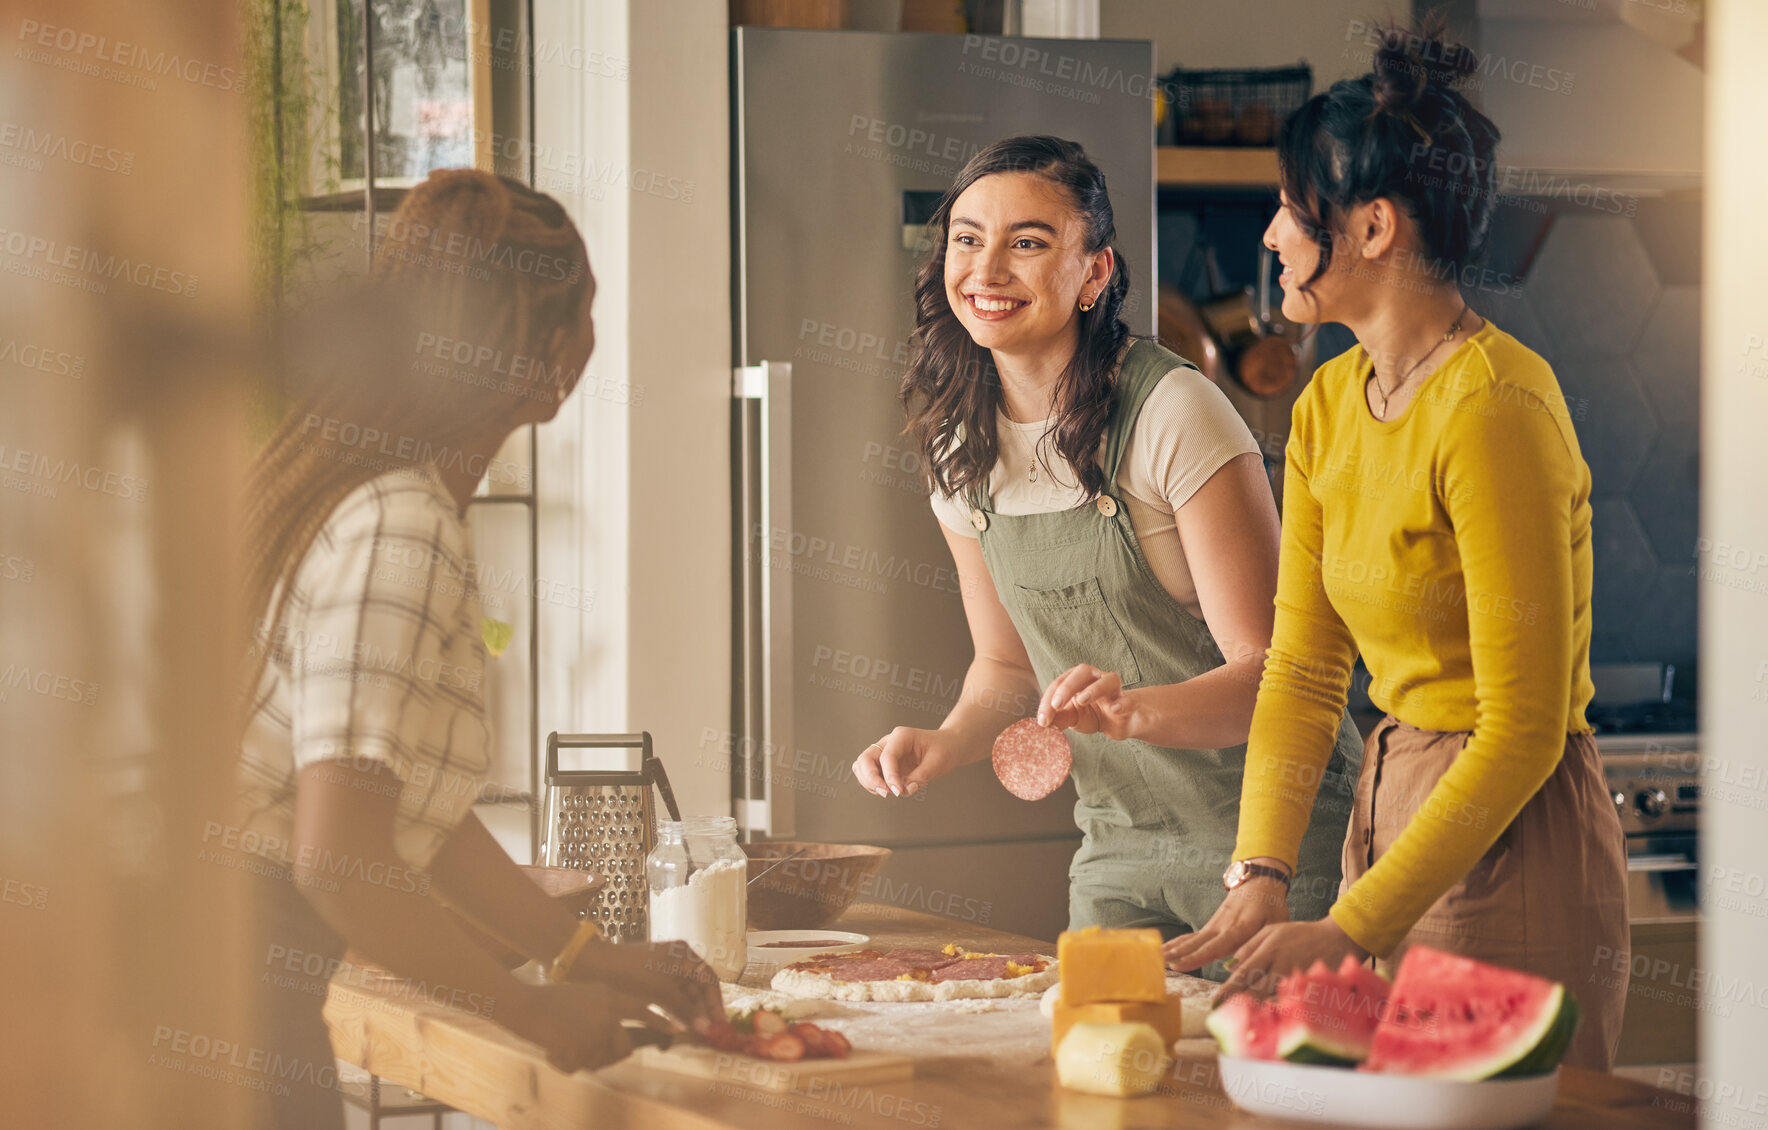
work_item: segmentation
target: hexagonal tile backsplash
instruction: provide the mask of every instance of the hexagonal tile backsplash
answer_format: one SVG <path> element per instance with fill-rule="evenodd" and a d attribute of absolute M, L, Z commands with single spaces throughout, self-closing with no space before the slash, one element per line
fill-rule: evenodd
<path fill-rule="evenodd" d="M 1472 299 L 1502 327 L 1518 321 L 1559 376 L 1593 480 L 1594 592 L 1592 662 L 1668 661 L 1688 670 L 1696 659 L 1695 612 L 1699 581 L 1692 573 L 1698 512 L 1699 287 L 1662 284 L 1632 219 L 1565 210 L 1556 215 L 1527 270 L 1524 292 L 1501 302 Z"/>

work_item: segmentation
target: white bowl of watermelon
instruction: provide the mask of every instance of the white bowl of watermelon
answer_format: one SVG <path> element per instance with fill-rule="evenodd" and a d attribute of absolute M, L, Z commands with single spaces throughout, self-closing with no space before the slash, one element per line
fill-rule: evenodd
<path fill-rule="evenodd" d="M 1577 1003 L 1561 984 L 1421 946 L 1409 949 L 1392 984 L 1348 957 L 1336 972 L 1321 963 L 1283 979 L 1272 999 L 1240 994 L 1212 1010 L 1207 1023 L 1220 1048 L 1221 1083 L 1229 1100 L 1244 1110 L 1295 1120 L 1423 1130 L 1509 1130 L 1538 1122 L 1554 1106 L 1559 1066 L 1577 1024 Z"/>

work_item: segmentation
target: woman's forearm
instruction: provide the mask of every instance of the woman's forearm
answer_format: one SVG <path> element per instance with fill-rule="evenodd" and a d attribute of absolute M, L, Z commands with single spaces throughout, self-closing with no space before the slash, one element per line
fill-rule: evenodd
<path fill-rule="evenodd" d="M 294 876 L 301 892 L 324 919 L 345 938 L 354 951 L 401 976 L 424 984 L 430 999 L 493 1017 L 504 1026 L 518 1030 L 532 990 L 507 972 L 462 930 L 462 926 L 430 892 L 433 876 L 412 866 L 397 853 L 392 836 L 395 800 L 381 787 L 392 774 L 380 769 L 366 771 L 339 763 L 323 762 L 301 770 L 293 841 L 297 850 Z"/>
<path fill-rule="evenodd" d="M 1027 669 L 979 656 L 970 664 L 959 700 L 940 727 L 944 731 L 957 735 L 959 759 L 965 764 L 990 756 L 995 738 L 1011 724 L 1034 713 L 1038 704 L 1039 690 L 1035 675 Z"/>
<path fill-rule="evenodd" d="M 431 872 L 442 895 L 452 907 L 495 938 L 533 960 L 546 962 L 559 954 L 576 930 L 578 920 L 569 907 L 549 896 L 524 873 L 495 840 L 476 815 L 469 813 L 432 860 Z"/>
<path fill-rule="evenodd" d="M 340 891 L 315 895 L 309 888 L 308 898 L 331 926 L 348 939 L 352 950 L 408 980 L 424 984 L 426 999 L 497 1020 L 506 1027 L 518 1029 L 529 986 L 517 980 L 468 937 L 443 905 L 429 895 L 393 893 L 353 879 L 344 879 Z"/>
<path fill-rule="evenodd" d="M 1262 658 L 1243 663 L 1229 663 L 1180 683 L 1141 687 L 1123 693 L 1133 708 L 1130 736 L 1156 745 L 1178 749 L 1213 749 L 1237 745 L 1246 741 L 1252 718 L 1262 666 Z"/>

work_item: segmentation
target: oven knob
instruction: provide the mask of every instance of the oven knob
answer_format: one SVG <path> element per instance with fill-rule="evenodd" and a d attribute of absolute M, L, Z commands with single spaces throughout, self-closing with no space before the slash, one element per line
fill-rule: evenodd
<path fill-rule="evenodd" d="M 1616 807 L 1618 812 L 1624 813 L 1627 806 L 1627 798 L 1625 793 L 1617 791 L 1612 794 L 1612 800 Z"/>
<path fill-rule="evenodd" d="M 1667 805 L 1667 797 L 1662 789 L 1649 789 L 1638 792 L 1635 801 L 1638 812 L 1642 817 L 1650 819 L 1659 817 L 1665 812 Z"/>

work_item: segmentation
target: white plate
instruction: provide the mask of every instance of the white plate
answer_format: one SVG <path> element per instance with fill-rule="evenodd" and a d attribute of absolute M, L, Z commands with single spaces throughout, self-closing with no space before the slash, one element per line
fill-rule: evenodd
<path fill-rule="evenodd" d="M 1350 1069 L 1242 1059 L 1219 1055 L 1221 1084 L 1230 1101 L 1245 1111 L 1298 1121 L 1333 1123 L 1398 1130 L 1513 1130 L 1539 1122 L 1552 1109 L 1557 1091 L 1558 1073 L 1514 1079 L 1462 1082 L 1363 1072 Z"/>
<path fill-rule="evenodd" d="M 753 964 L 782 965 L 811 958 L 855 951 L 863 948 L 870 940 L 868 935 L 849 932 L 825 930 L 781 930 L 777 931 L 750 931 L 747 936 L 748 948 L 748 961 Z M 765 942 L 802 941 L 812 943 L 801 947 L 766 947 Z"/>

